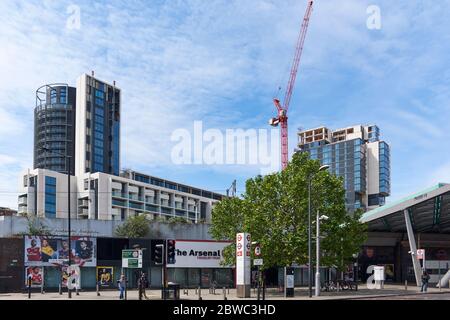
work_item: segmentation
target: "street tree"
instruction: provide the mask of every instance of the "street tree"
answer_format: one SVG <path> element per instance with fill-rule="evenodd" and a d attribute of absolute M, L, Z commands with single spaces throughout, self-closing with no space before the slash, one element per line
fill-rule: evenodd
<path fill-rule="evenodd" d="M 309 159 L 308 154 L 296 153 L 287 168 L 281 172 L 249 179 L 246 183 L 246 189 L 241 198 L 225 198 L 214 207 L 212 214 L 212 225 L 209 233 L 217 240 L 229 240 L 234 242 L 224 250 L 225 264 L 235 264 L 235 241 L 236 233 L 247 232 L 251 234 L 252 240 L 260 243 L 265 268 L 308 263 L 308 185 L 311 178 L 311 201 L 312 221 L 315 221 L 316 212 L 328 216 L 328 220 L 322 221 L 320 226 L 321 240 L 321 266 L 335 267 L 339 270 L 343 270 L 353 259 L 353 255 L 359 252 L 362 245 L 366 238 L 366 226 L 359 222 L 362 212 L 348 213 L 345 204 L 345 192 L 342 179 L 326 171 L 319 171 L 320 165 L 319 161 Z M 315 224 L 312 223 L 312 235 L 315 236 Z"/>
<path fill-rule="evenodd" d="M 131 238 L 144 238 L 149 236 L 150 230 L 149 222 L 144 215 L 138 215 L 140 216 L 129 217 L 123 224 L 116 227 L 115 234 L 120 237 Z"/>

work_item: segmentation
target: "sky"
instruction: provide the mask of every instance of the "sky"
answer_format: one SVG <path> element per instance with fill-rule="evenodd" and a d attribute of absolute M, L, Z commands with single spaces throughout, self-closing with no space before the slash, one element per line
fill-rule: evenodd
<path fill-rule="evenodd" d="M 179 165 L 174 163 L 171 154 L 175 144 L 171 137 L 175 129 L 193 130 L 195 121 L 202 121 L 204 129 L 269 129 L 268 119 L 276 115 L 272 100 L 281 86 L 281 99 L 287 82 L 296 42 L 307 1 L 282 0 L 208 1 L 204 0 L 138 1 L 25 1 L 5 0 L 0 2 L 0 180 L 0 206 L 17 208 L 20 173 L 33 166 L 33 112 L 36 89 L 44 84 L 60 82 L 75 86 L 77 77 L 94 69 L 96 77 L 110 83 L 115 81 L 122 91 L 121 146 L 121 166 L 163 178 L 223 193 L 236 178 L 239 192 L 244 192 L 246 180 L 260 173 L 260 166 L 232 164 L 224 165 Z M 391 201 L 441 182 L 450 182 L 450 135 L 448 129 L 450 114 L 450 21 L 444 13 L 450 12 L 450 1 L 316 0 L 289 113 L 289 147 L 291 155 L 297 143 L 296 128 L 311 128 L 324 125 L 332 129 L 359 124 L 377 124 L 381 131 L 381 138 L 391 145 Z M 372 18 L 371 4 L 379 8 L 380 28 L 369 28 L 367 22 Z"/>

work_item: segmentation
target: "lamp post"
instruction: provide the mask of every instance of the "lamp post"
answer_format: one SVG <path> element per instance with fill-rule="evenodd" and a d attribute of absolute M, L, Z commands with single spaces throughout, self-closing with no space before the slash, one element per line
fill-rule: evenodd
<path fill-rule="evenodd" d="M 329 217 L 325 215 L 319 216 L 319 210 L 317 210 L 316 219 L 316 265 L 315 286 L 315 295 L 316 297 L 320 296 L 321 281 L 320 280 L 320 221 L 323 220 L 327 220 L 330 218 Z"/>
<path fill-rule="evenodd" d="M 46 152 L 55 154 L 61 156 L 65 158 L 68 164 L 67 167 L 68 195 L 67 199 L 68 213 L 68 252 L 69 250 L 68 257 L 68 270 L 70 270 L 71 264 L 71 251 L 72 253 L 71 246 L 71 209 L 70 205 L 71 189 L 70 177 L 71 165 L 71 156 L 52 150 L 46 147 L 42 147 L 41 149 Z M 68 288 L 68 297 L 70 298 L 72 297 L 70 288 L 69 287 L 69 283 L 67 284 Z M 68 282 L 70 279 L 70 274 L 69 277 Z"/>
<path fill-rule="evenodd" d="M 311 257 L 312 251 L 311 230 L 311 188 L 312 180 L 317 173 L 321 171 L 327 170 L 329 167 L 328 165 L 324 165 L 320 167 L 318 171 L 309 175 L 308 182 L 308 275 L 309 293 L 309 297 L 312 298 L 312 261 Z"/>

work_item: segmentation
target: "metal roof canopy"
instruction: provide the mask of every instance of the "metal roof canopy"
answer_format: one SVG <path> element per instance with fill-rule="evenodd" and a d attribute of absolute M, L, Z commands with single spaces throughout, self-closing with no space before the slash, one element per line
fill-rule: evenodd
<path fill-rule="evenodd" d="M 443 233 L 450 234 L 450 184 L 441 183 L 433 187 L 412 195 L 400 200 L 367 212 L 361 217 L 360 221 L 368 224 L 369 231 L 386 232 L 407 232 L 406 227 L 404 211 L 408 210 L 414 232 L 423 233 Z"/>

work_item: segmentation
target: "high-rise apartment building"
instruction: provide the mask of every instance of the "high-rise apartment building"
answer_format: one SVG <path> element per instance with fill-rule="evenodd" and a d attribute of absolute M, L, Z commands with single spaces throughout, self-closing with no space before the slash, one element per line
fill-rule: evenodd
<path fill-rule="evenodd" d="M 47 85 L 38 90 L 38 101 L 35 112 L 35 170 L 28 170 L 21 175 L 19 185 L 21 191 L 18 201 L 18 214 L 50 218 L 66 218 L 71 211 L 71 217 L 77 219 L 108 220 L 122 220 L 139 215 L 144 215 L 149 219 L 168 219 L 180 217 L 193 222 L 210 222 L 213 205 L 223 198 L 220 194 L 129 170 L 120 172 L 120 126 L 121 92 L 119 88 L 97 79 L 93 76 L 84 74 L 77 79 L 77 89 L 62 85 Z M 67 155 L 71 158 L 70 195 L 68 188 L 68 178 L 65 160 Z M 71 200 L 68 208 L 68 196 Z M 49 151 L 42 151 L 44 147 Z"/>
<path fill-rule="evenodd" d="M 374 125 L 366 126 L 358 125 L 333 131 L 325 127 L 306 130 L 299 132 L 298 152 L 308 152 L 311 159 L 319 160 L 322 165 L 330 165 L 329 171 L 334 174 L 343 178 L 346 191 L 346 208 L 351 212 L 359 208 L 365 211 L 385 204 L 385 198 L 390 195 L 390 148 L 388 144 L 380 139 L 380 132 L 378 127 Z"/>
<path fill-rule="evenodd" d="M 75 131 L 76 89 L 65 84 L 47 84 L 37 89 L 36 94 L 36 105 L 34 111 L 34 169 L 38 168 L 51 170 L 62 173 L 67 173 L 70 160 L 70 174 L 74 174 L 75 154 Z"/>
<path fill-rule="evenodd" d="M 77 79 L 77 100 L 76 117 L 77 121 L 76 134 L 76 175 L 98 172 L 116 175 L 120 174 L 120 119 L 121 93 L 120 89 L 115 86 L 99 80 L 86 74 L 84 74 Z"/>

